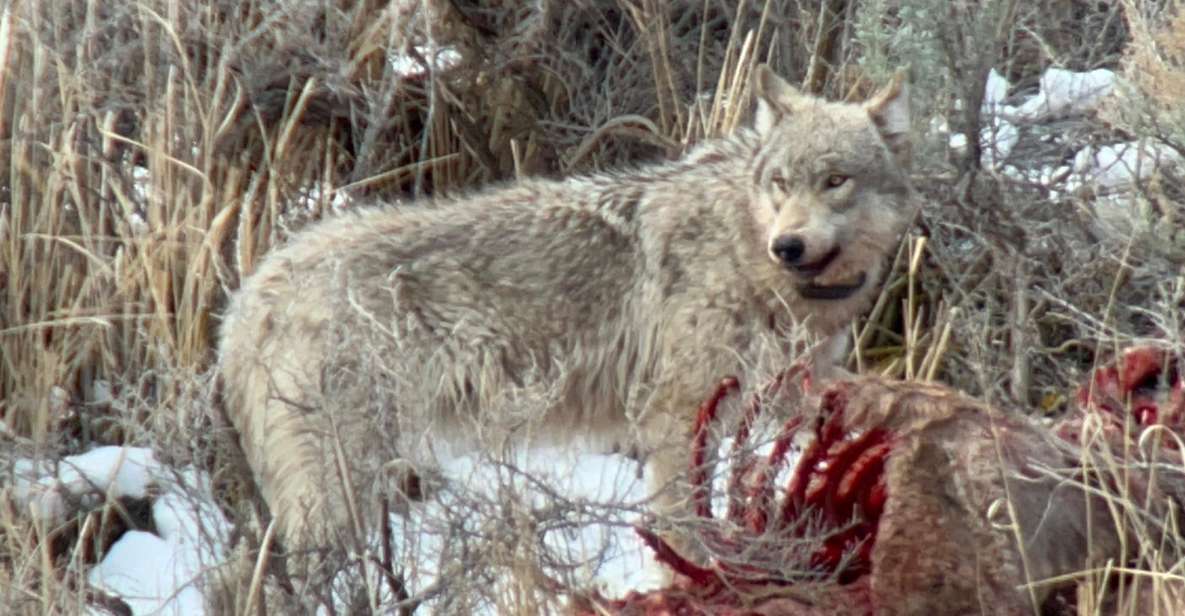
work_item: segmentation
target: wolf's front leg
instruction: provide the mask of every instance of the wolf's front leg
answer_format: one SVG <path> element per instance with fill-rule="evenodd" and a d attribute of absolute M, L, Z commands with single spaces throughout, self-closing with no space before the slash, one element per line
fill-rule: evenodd
<path fill-rule="evenodd" d="M 696 413 L 703 400 L 720 381 L 716 379 L 695 385 L 685 382 L 659 388 L 656 399 L 641 427 L 641 444 L 646 456 L 646 477 L 651 496 L 651 508 L 656 517 L 656 529 L 663 538 L 681 554 L 696 561 L 707 561 L 708 547 L 703 543 L 700 525 L 705 522 L 696 514 L 695 497 L 697 488 L 696 477 L 710 484 L 714 468 L 715 446 L 706 446 L 704 459 L 697 462 L 693 458 L 694 429 Z"/>

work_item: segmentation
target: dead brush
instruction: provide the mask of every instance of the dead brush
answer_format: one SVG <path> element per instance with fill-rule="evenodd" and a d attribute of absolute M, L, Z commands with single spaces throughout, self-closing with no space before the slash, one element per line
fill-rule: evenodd
<path fill-rule="evenodd" d="M 109 605 L 114 613 L 130 614 L 123 602 L 93 590 L 85 582 L 85 567 L 95 561 L 87 558 L 84 538 L 93 537 L 96 518 L 86 517 L 81 529 L 85 531 L 78 542 L 63 545 L 59 542 L 56 550 L 47 538 L 54 536 L 54 529 L 30 526 L 28 517 L 13 510 L 13 503 L 7 499 L 0 509 L 0 550 L 4 554 L 0 561 L 0 600 L 13 614 L 72 614 L 81 612 L 89 605 Z"/>
<path fill-rule="evenodd" d="M 1081 445 L 1078 466 L 1089 484 L 1077 484 L 1107 499 L 1110 527 L 1090 530 L 1097 535 L 1114 529 L 1120 539 L 1119 549 L 1112 560 L 1058 579 L 1032 581 L 1035 585 L 1076 581 L 1078 614 L 1175 614 L 1185 606 L 1185 579 L 1177 573 L 1185 561 L 1185 550 L 1180 519 L 1185 498 L 1185 482 L 1182 478 L 1183 414 L 1185 407 L 1185 376 L 1181 371 L 1181 345 L 1147 345 L 1125 350 L 1093 373 L 1077 392 L 1076 402 L 1085 412 L 1079 417 L 1065 419 L 1055 427 L 1061 437 Z"/>

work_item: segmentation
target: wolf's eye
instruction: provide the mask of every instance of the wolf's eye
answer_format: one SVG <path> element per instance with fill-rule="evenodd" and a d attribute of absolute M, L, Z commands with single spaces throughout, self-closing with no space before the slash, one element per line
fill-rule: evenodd
<path fill-rule="evenodd" d="M 841 187 L 849 180 L 848 176 L 840 174 L 831 174 L 824 180 L 824 186 L 828 189 L 833 189 Z"/>
<path fill-rule="evenodd" d="M 770 180 L 773 186 L 783 193 L 789 193 L 789 182 L 787 178 L 780 173 L 775 173 Z"/>

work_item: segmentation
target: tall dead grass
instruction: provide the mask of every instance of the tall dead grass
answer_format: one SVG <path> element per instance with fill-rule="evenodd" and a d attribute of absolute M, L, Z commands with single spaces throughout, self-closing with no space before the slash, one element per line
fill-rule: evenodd
<path fill-rule="evenodd" d="M 66 410 L 118 397 L 131 387 L 167 406 L 172 394 L 153 374 L 163 366 L 199 370 L 208 364 L 220 304 L 262 254 L 291 228 L 353 197 L 402 198 L 460 189 L 525 173 L 568 173 L 654 155 L 674 156 L 690 141 L 730 130 L 747 111 L 746 70 L 789 36 L 797 10 L 785 2 L 766 2 L 757 10 L 689 1 L 682 11 L 660 2 L 570 6 L 563 2 L 516 9 L 496 3 L 463 11 L 449 3 L 203 3 L 200 7 L 166 0 L 110 4 L 73 0 L 13 3 L 4 18 L 1 138 L 5 165 L 0 336 L 5 340 L 0 385 L 4 419 L 10 430 L 43 443 L 73 422 Z M 100 431 L 89 438 L 120 441 L 125 435 Z"/>

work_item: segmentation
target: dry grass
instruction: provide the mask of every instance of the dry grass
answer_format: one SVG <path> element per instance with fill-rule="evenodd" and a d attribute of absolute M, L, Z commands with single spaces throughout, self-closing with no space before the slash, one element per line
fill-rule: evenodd
<path fill-rule="evenodd" d="M 854 96 L 902 64 L 912 64 L 919 121 L 940 113 L 973 136 L 982 122 L 974 104 L 955 114 L 955 100 L 976 100 L 988 67 L 997 66 L 1026 88 L 1046 64 L 1119 67 L 1122 48 L 1143 116 L 1114 116 L 1115 130 L 1183 145 L 1180 13 L 1159 14 L 1164 3 L 1129 1 L 1103 10 L 1078 2 L 1001 3 L 982 17 L 971 4 L 920 1 L 723 3 L 710 0 L 591 2 L 231 2 L 20 0 L 8 3 L 0 29 L 0 208 L 0 414 L 9 440 L 31 455 L 51 457 L 103 443 L 148 442 L 237 478 L 203 432 L 211 423 L 202 398 L 221 304 L 263 253 L 300 225 L 361 199 L 409 199 L 532 174 L 567 174 L 678 154 L 691 142 L 729 131 L 748 114 L 747 74 L 756 62 L 770 60 L 810 89 L 836 97 Z M 901 252 L 880 302 L 858 329 L 854 366 L 909 378 L 943 380 L 992 402 L 1012 401 L 1054 413 L 1064 408 L 1064 393 L 1102 356 L 1136 338 L 1183 340 L 1181 250 L 1139 237 L 1121 252 L 1098 242 L 1080 204 L 979 171 L 976 156 L 952 157 L 944 142 L 920 139 L 917 177 L 931 204 Z M 41 542 L 6 509 L 0 525 L 0 599 L 30 613 L 71 613 L 99 599 L 62 566 L 80 568 L 81 548 Z M 1091 602 L 1122 568 L 1137 569 L 1121 586 L 1144 585 L 1163 606 L 1180 605 L 1182 546 L 1174 528 L 1149 527 L 1140 505 L 1119 497 L 1115 522 L 1134 531 L 1131 559 L 1085 575 L 1081 613 L 1111 613 Z M 1072 142 L 1020 151 L 1018 164 L 1038 165 L 1065 155 L 1072 144 L 1111 134 L 1090 121 L 1068 124 Z M 504 605 L 543 605 L 528 566 Z M 526 568 L 531 550 L 500 546 L 488 558 Z M 405 54 L 424 64 L 405 75 L 392 70 L 391 54 Z M 444 46 L 460 54 L 449 70 L 427 70 Z M 902 34 L 901 25 L 929 21 L 936 37 Z M 1170 183 L 1160 182 L 1161 202 L 1180 203 Z M 1121 456 L 1090 464 L 1122 474 Z M 229 489 L 227 499 L 250 499 L 249 491 Z M 1034 127 L 1030 143 L 1046 144 Z"/>

